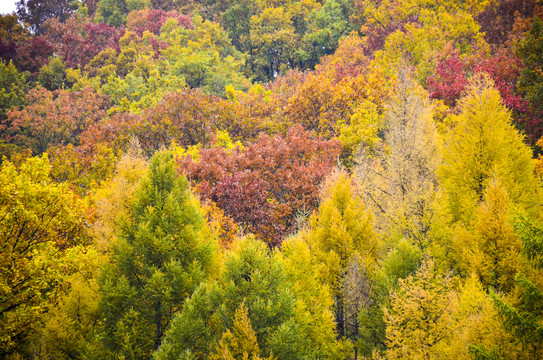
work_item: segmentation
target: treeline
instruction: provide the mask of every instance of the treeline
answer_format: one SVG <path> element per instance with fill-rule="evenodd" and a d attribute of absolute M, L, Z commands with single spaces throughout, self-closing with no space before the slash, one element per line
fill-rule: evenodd
<path fill-rule="evenodd" d="M 20 0 L 17 13 L 0 17 L 0 354 L 5 359 L 506 359 L 543 359 L 543 161 L 541 157 L 543 73 L 543 9 L 537 0 L 463 1 L 375 1 L 371 0 L 285 1 Z"/>

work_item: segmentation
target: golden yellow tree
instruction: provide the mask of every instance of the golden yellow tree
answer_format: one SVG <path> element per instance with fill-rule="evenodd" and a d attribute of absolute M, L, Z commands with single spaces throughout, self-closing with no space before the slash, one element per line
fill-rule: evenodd
<path fill-rule="evenodd" d="M 346 295 L 354 288 L 362 291 L 362 286 L 352 284 L 349 280 L 349 274 L 355 276 L 357 281 L 364 281 L 363 277 L 354 275 L 353 270 L 358 275 L 373 268 L 380 253 L 381 244 L 373 229 L 373 216 L 365 207 L 360 196 L 356 194 L 350 176 L 344 172 L 338 171 L 329 178 L 323 189 L 322 201 L 316 214 L 311 217 L 311 228 L 308 235 L 309 241 L 321 268 L 322 280 L 331 288 L 334 298 L 334 310 L 337 327 L 337 334 L 339 338 L 347 337 L 353 340 L 357 335 L 356 323 L 354 331 L 349 329 L 351 323 L 349 319 L 351 314 L 357 315 L 359 303 L 353 309 L 346 300 Z"/>
<path fill-rule="evenodd" d="M 400 288 L 391 294 L 391 306 L 384 309 L 386 327 L 387 346 L 386 357 L 392 359 L 430 359 L 439 358 L 440 348 L 452 338 L 452 313 L 457 303 L 456 295 L 452 289 L 452 279 L 449 273 L 442 274 L 435 267 L 434 260 L 426 259 L 415 275 L 399 280 Z"/>
<path fill-rule="evenodd" d="M 443 162 L 439 171 L 440 181 L 445 195 L 445 199 L 453 220 L 468 223 L 473 219 L 478 203 L 483 200 L 485 190 L 491 181 L 497 177 L 513 203 L 531 212 L 535 212 L 539 208 L 540 198 L 538 194 L 539 186 L 534 176 L 534 165 L 530 148 L 523 143 L 523 137 L 513 126 L 510 111 L 503 105 L 499 91 L 495 89 L 489 77 L 481 74 L 470 83 L 466 96 L 460 100 L 460 114 L 449 117 L 453 128 L 446 134 L 442 152 Z"/>

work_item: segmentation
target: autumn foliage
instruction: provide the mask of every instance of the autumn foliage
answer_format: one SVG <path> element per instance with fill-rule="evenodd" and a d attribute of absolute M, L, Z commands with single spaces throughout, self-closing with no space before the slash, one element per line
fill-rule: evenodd
<path fill-rule="evenodd" d="M 460 359 L 542 359 L 543 249 L 543 185 L 543 8 L 539 0 L 78 0 L 17 0 L 17 12 L 0 16 L 0 359 L 194 360 L 199 359 Z"/>

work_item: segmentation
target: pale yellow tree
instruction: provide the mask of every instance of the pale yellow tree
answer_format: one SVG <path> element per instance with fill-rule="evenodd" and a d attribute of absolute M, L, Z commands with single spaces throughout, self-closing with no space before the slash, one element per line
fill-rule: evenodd
<path fill-rule="evenodd" d="M 436 170 L 439 165 L 439 158 L 438 136 L 433 117 L 433 107 L 428 101 L 424 90 L 417 85 L 404 73 L 400 73 L 399 80 L 392 97 L 387 106 L 383 122 L 384 141 L 380 150 L 373 154 L 371 149 L 367 148 L 361 150 L 356 171 L 363 187 L 367 203 L 375 214 L 377 227 L 392 237 L 405 237 L 422 249 L 427 248 L 429 235 L 434 214 L 433 207 L 437 186 Z"/>

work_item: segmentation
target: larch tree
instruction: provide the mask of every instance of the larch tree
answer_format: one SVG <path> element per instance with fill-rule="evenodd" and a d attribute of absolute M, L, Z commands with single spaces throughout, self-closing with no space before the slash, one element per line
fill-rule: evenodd
<path fill-rule="evenodd" d="M 513 206 L 507 193 L 499 181 L 492 181 L 485 190 L 483 200 L 476 208 L 473 223 L 467 228 L 459 226 L 455 232 L 452 242 L 452 250 L 448 257 L 454 261 L 458 271 L 466 277 L 474 273 L 485 287 L 491 287 L 496 291 L 504 291 L 509 292 L 513 287 L 516 274 L 523 269 L 523 262 L 521 256 L 521 241 L 515 233 L 512 223 Z"/>
<path fill-rule="evenodd" d="M 400 288 L 391 294 L 391 304 L 389 308 L 385 308 L 384 313 L 386 326 L 387 348 L 386 354 L 388 359 L 430 359 L 439 358 L 440 347 L 446 345 L 452 336 L 452 312 L 457 302 L 456 295 L 452 289 L 452 279 L 450 274 L 442 274 L 436 269 L 433 259 L 426 259 L 415 275 L 399 281 Z"/>
<path fill-rule="evenodd" d="M 520 218 L 515 227 L 523 245 L 523 257 L 528 261 L 528 265 L 524 271 L 518 274 L 515 280 L 516 284 L 516 292 L 508 299 L 496 293 L 493 297 L 506 330 L 514 336 L 517 342 L 522 345 L 522 349 L 514 356 L 520 359 L 534 359 L 543 357 L 543 229 L 543 225 L 539 222 L 535 221 L 524 215 Z"/>
<path fill-rule="evenodd" d="M 183 177 L 178 177 L 172 155 L 166 152 L 159 152 L 152 158 L 148 176 L 142 182 L 131 207 L 131 214 L 120 227 L 118 243 L 114 246 L 111 265 L 105 268 L 101 276 L 100 289 L 102 295 L 101 306 L 105 316 L 105 328 L 104 345 L 113 357 L 122 356 L 128 359 L 149 359 L 154 350 L 161 344 L 164 333 L 175 313 L 182 309 L 184 301 L 209 274 L 214 257 L 214 241 L 210 236 L 197 201 L 190 193 L 187 180 Z"/>
<path fill-rule="evenodd" d="M 316 213 L 310 218 L 310 228 L 308 236 L 310 246 L 322 268 L 322 281 L 331 288 L 334 299 L 334 312 L 338 338 L 348 338 L 354 342 L 358 334 L 356 315 L 363 304 L 354 298 L 346 299 L 347 295 L 359 296 L 361 291 L 366 291 L 366 285 L 358 282 L 365 280 L 359 275 L 373 268 L 380 254 L 381 246 L 379 239 L 373 230 L 373 216 L 365 207 L 361 199 L 355 192 L 350 176 L 343 172 L 337 172 L 330 177 L 324 186 L 321 203 Z"/>
<path fill-rule="evenodd" d="M 511 114 L 503 104 L 499 91 L 495 89 L 488 76 L 480 75 L 471 81 L 467 93 L 459 102 L 460 114 L 449 117 L 453 127 L 445 136 L 442 152 L 443 161 L 439 171 L 439 175 L 447 206 L 453 221 L 472 222 L 478 203 L 483 200 L 485 191 L 492 179 L 498 179 L 514 204 L 528 211 L 534 212 L 538 207 L 540 196 L 538 192 L 539 187 L 534 176 L 534 165 L 530 148 L 523 143 L 523 137 L 512 125 Z"/>
<path fill-rule="evenodd" d="M 209 358 L 213 360 L 228 360 L 243 359 L 260 360 L 260 349 L 258 345 L 255 331 L 252 328 L 248 315 L 248 311 L 244 303 L 242 303 L 236 312 L 232 329 L 228 329 L 223 335 L 214 353 Z M 270 355 L 270 359 L 274 358 Z"/>
<path fill-rule="evenodd" d="M 404 237 L 424 250 L 428 245 L 432 222 L 434 216 L 433 203 L 435 198 L 437 186 L 436 170 L 439 164 L 439 150 L 436 126 L 433 117 L 433 108 L 423 90 L 404 73 L 400 73 L 399 80 L 388 103 L 382 122 L 383 141 L 381 146 L 374 146 L 377 150 L 367 147 L 361 151 L 357 159 L 358 164 L 356 171 L 361 180 L 368 205 L 375 215 L 377 227 L 392 236 Z"/>

